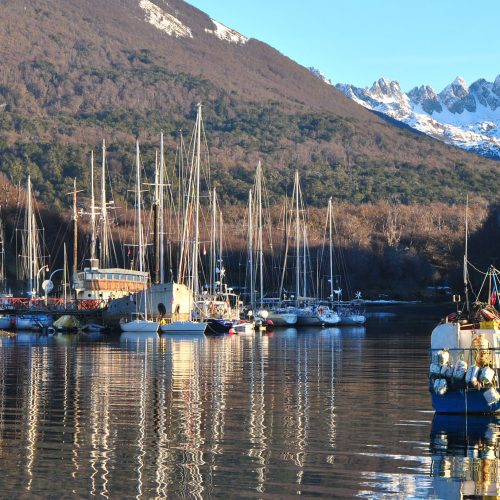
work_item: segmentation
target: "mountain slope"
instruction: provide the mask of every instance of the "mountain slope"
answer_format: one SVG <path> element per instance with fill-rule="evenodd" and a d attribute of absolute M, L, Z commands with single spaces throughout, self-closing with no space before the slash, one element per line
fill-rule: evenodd
<path fill-rule="evenodd" d="M 244 37 L 181 0 L 106 0 L 30 0 L 0 0 L 0 40 L 4 65 L 0 77 L 0 168 L 16 183 L 25 179 L 28 169 L 43 200 L 64 204 L 74 176 L 87 184 L 90 147 L 96 147 L 104 136 L 110 146 L 108 159 L 117 191 L 125 195 L 135 136 L 140 137 L 145 165 L 151 171 L 160 127 L 168 136 L 167 161 L 174 162 L 174 143 L 180 130 L 191 130 L 196 102 L 203 101 L 212 165 L 212 181 L 219 185 L 226 202 L 245 201 L 257 160 L 262 159 L 268 173 L 270 190 L 280 197 L 290 186 L 291 171 L 300 168 L 308 203 L 325 204 L 329 196 L 357 202 L 385 199 L 404 202 L 457 201 L 468 191 L 488 198 L 487 184 L 495 181 L 499 165 L 428 138 L 394 127 L 344 96 L 341 92 L 262 42 Z"/>
<path fill-rule="evenodd" d="M 482 79 L 478 80 L 470 86 L 459 76 L 438 94 L 429 86 L 415 87 L 407 93 L 402 92 L 398 82 L 381 78 L 370 88 L 360 88 L 347 84 L 337 84 L 336 87 L 353 100 L 367 108 L 387 115 L 403 122 L 419 131 L 464 149 L 474 151 L 485 156 L 500 159 L 500 74 L 493 83 Z"/>

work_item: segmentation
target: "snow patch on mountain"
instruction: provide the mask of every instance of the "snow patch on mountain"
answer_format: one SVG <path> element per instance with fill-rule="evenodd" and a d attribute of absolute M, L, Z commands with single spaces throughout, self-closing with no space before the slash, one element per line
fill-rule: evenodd
<path fill-rule="evenodd" d="M 314 75 L 320 79 L 324 82 L 330 85 L 332 85 L 332 83 L 330 79 L 329 79 L 319 69 L 312 67 L 308 67 L 307 69 Z"/>
<path fill-rule="evenodd" d="M 232 43 L 241 44 L 245 44 L 248 40 L 248 38 L 234 30 L 213 19 L 211 20 L 215 27 L 215 30 L 205 29 L 205 32 L 212 34 L 216 36 L 220 39 Z"/>
<path fill-rule="evenodd" d="M 145 20 L 161 31 L 163 31 L 169 35 L 177 38 L 184 37 L 193 38 L 192 33 L 190 28 L 186 26 L 179 20 L 156 5 L 149 0 L 140 0 L 139 7 L 145 11 Z"/>
<path fill-rule="evenodd" d="M 486 156 L 500 158 L 500 74 L 493 83 L 481 79 L 475 82 L 469 87 L 463 78 L 458 77 L 438 94 L 429 86 L 416 87 L 407 93 L 402 92 L 398 82 L 382 78 L 373 84 L 371 88 L 360 88 L 347 84 L 337 84 L 336 87 L 353 100 L 367 108 L 387 115 L 431 136 L 462 148 L 472 150 Z"/>

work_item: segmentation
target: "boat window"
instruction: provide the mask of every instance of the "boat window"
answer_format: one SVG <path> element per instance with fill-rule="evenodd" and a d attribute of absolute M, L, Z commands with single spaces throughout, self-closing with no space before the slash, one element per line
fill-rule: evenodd
<path fill-rule="evenodd" d="M 115 280 L 119 280 L 120 278 L 119 279 L 119 274 L 115 274 L 114 277 Z"/>
<path fill-rule="evenodd" d="M 90 273 L 86 273 L 85 278 L 87 280 L 92 280 L 92 274 Z"/>
<path fill-rule="evenodd" d="M 125 274 L 122 274 L 121 276 L 121 280 L 126 280 L 127 278 Z"/>
<path fill-rule="evenodd" d="M 112 275 L 111 274 L 107 274 L 107 278 L 108 280 L 112 279 Z"/>

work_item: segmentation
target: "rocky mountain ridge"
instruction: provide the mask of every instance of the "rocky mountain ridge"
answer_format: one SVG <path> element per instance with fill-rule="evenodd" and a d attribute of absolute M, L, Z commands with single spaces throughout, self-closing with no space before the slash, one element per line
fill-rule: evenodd
<path fill-rule="evenodd" d="M 335 86 L 351 99 L 367 108 L 384 114 L 402 122 L 419 131 L 453 145 L 493 158 L 500 159 L 500 74 L 492 83 L 480 78 L 469 86 L 462 77 L 458 77 L 437 94 L 431 86 L 423 85 L 412 89 L 406 93 L 402 91 L 398 82 L 382 78 L 375 82 L 371 88 L 360 88 L 353 85 L 340 83 Z"/>

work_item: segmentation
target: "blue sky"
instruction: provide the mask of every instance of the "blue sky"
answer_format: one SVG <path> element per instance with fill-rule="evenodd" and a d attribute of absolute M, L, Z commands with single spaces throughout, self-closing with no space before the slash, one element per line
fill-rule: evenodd
<path fill-rule="evenodd" d="M 459 74 L 470 84 L 481 77 L 491 81 L 500 73 L 500 40 L 498 24 L 500 20 L 500 0 L 482 0 L 472 3 L 460 0 L 279 0 L 187 0 L 215 19 L 247 36 L 255 38 L 267 43 L 304 66 L 315 66 L 334 82 L 352 83 L 358 86 L 368 86 L 381 76 L 399 81 L 403 90 L 407 91 L 417 85 L 428 84 L 439 92 Z"/>

